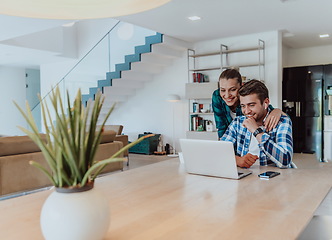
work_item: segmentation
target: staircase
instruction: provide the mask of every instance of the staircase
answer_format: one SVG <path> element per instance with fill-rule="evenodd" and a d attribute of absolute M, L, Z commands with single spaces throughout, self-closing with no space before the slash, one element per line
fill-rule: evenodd
<path fill-rule="evenodd" d="M 170 65 L 173 59 L 183 56 L 183 52 L 188 49 L 188 43 L 183 41 L 172 38 L 159 33 L 155 35 L 146 37 L 145 40 L 145 44 L 140 46 L 136 46 L 134 54 L 125 56 L 124 63 L 116 64 L 114 72 L 106 72 L 106 79 L 97 81 L 97 87 L 90 88 L 88 94 L 82 96 L 82 102 L 86 105 L 87 101 L 94 99 L 94 96 L 100 89 L 105 96 L 105 103 L 103 108 L 109 109 L 115 102 L 120 103 L 127 100 L 129 96 L 135 94 L 136 89 L 142 88 L 148 82 L 152 80 L 154 75 L 160 73 L 166 66 Z"/>

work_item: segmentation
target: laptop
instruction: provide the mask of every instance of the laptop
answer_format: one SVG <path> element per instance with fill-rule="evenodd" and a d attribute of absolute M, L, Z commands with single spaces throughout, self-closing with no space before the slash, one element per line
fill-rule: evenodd
<path fill-rule="evenodd" d="M 180 139 L 180 144 L 182 151 L 182 155 L 184 163 L 185 168 L 188 173 L 209 176 L 234 179 L 239 179 L 249 175 L 252 173 L 250 170 L 239 168 L 237 167 L 233 145 L 231 142 L 221 141 L 206 140 L 190 139 Z"/>

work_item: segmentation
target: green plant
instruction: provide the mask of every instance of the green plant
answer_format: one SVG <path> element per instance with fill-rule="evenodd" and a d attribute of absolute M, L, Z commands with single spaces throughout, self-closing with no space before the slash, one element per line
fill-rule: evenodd
<path fill-rule="evenodd" d="M 143 137 L 129 144 L 121 149 L 108 159 L 97 162 L 93 161 L 100 143 L 103 128 L 106 122 L 114 108 L 114 104 L 103 120 L 102 124 L 97 127 L 97 123 L 105 98 L 99 91 L 95 96 L 94 102 L 88 102 L 86 109 L 82 104 L 82 96 L 79 89 L 72 105 L 71 106 L 69 94 L 67 91 L 67 102 L 65 108 L 63 104 L 59 88 L 57 88 L 50 93 L 50 101 L 56 117 L 52 118 L 52 114 L 47 104 L 40 99 L 41 110 L 45 131 L 46 141 L 40 134 L 28 103 L 26 103 L 26 112 L 15 103 L 17 107 L 26 120 L 31 130 L 22 127 L 18 127 L 29 136 L 40 148 L 51 171 L 49 171 L 37 162 L 31 161 L 30 164 L 35 166 L 44 172 L 56 187 L 83 187 L 88 183 L 93 181 L 104 167 L 111 162 L 120 161 L 124 160 L 118 157 L 126 150 L 149 136 Z"/>

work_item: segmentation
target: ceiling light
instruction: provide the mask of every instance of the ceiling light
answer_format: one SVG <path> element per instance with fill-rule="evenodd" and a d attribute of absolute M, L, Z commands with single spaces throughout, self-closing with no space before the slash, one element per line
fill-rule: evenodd
<path fill-rule="evenodd" d="M 108 1 L 102 0 L 2 0 L 0 3 L 0 14 L 23 17 L 51 19 L 90 19 L 114 17 L 138 13 L 158 7 L 172 0 L 106 0 Z"/>
<path fill-rule="evenodd" d="M 61 25 L 64 27 L 71 27 L 75 25 L 76 21 L 75 21 Z"/>
<path fill-rule="evenodd" d="M 187 18 L 190 20 L 195 21 L 202 19 L 200 18 L 202 17 L 196 16 L 191 16 Z"/>
<path fill-rule="evenodd" d="M 319 37 L 321 38 L 325 38 L 329 37 L 329 34 L 320 34 Z"/>

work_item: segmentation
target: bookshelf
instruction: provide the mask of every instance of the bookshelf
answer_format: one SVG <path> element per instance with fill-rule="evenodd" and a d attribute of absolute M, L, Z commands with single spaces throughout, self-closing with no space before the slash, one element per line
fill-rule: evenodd
<path fill-rule="evenodd" d="M 189 128 L 186 134 L 187 138 L 195 139 L 218 140 L 217 132 L 215 126 L 214 115 L 212 109 L 212 92 L 218 88 L 218 77 L 221 71 L 221 51 L 200 54 L 196 54 L 195 50 L 188 49 L 188 82 L 186 85 L 186 97 L 189 102 L 188 118 L 189 120 Z M 213 65 L 209 65 L 212 61 Z"/>
<path fill-rule="evenodd" d="M 258 44 L 252 47 L 231 49 L 229 46 L 222 44 L 220 46 L 220 51 L 221 67 L 223 70 L 229 68 L 234 68 L 238 69 L 243 77 L 248 78 L 245 80 L 255 79 L 253 78 L 263 81 L 265 80 L 265 43 L 262 39 L 258 39 Z"/>
<path fill-rule="evenodd" d="M 215 127 L 214 119 L 214 115 L 212 111 L 211 97 L 214 90 L 218 88 L 218 82 L 206 82 L 200 83 L 194 82 L 196 83 L 186 83 L 186 97 L 189 102 L 189 129 L 186 134 L 187 138 L 199 139 L 216 140 L 218 139 L 217 133 Z"/>

